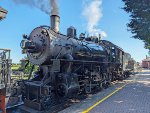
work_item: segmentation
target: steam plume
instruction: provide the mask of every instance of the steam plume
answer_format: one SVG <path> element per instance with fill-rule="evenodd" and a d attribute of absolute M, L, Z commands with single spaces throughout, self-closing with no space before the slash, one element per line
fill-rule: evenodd
<path fill-rule="evenodd" d="M 58 11 L 57 0 L 12 0 L 17 4 L 19 4 L 26 5 L 32 8 L 34 7 L 39 9 L 47 14 L 50 14 L 50 9 L 52 10 L 51 13 L 54 14 L 58 14 Z M 50 7 L 51 5 L 51 8 Z"/>
<path fill-rule="evenodd" d="M 91 0 L 93 1 L 88 0 L 84 0 L 84 5 L 83 16 L 86 18 L 87 22 L 87 30 L 89 33 L 89 35 L 94 35 L 98 36 L 100 33 L 102 37 L 107 37 L 107 34 L 105 32 L 98 28 L 98 24 L 103 15 L 102 12 L 102 5 L 101 7 L 102 3 L 102 0 Z"/>

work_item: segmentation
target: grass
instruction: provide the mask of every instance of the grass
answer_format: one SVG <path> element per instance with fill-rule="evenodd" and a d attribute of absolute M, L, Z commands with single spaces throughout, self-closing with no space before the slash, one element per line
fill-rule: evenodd
<path fill-rule="evenodd" d="M 19 64 L 15 65 L 12 65 L 11 68 L 13 70 L 17 70 L 21 67 L 20 66 Z"/>
<path fill-rule="evenodd" d="M 28 76 L 23 76 L 15 75 L 11 75 L 11 78 L 14 79 L 19 80 L 24 79 L 24 80 L 28 79 Z"/>

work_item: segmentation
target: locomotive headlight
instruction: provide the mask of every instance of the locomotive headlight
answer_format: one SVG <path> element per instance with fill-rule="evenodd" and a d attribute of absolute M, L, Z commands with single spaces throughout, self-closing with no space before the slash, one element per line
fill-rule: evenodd
<path fill-rule="evenodd" d="M 24 40 L 22 40 L 20 44 L 20 47 L 23 49 L 25 49 L 25 45 L 26 41 Z"/>
<path fill-rule="evenodd" d="M 22 40 L 20 44 L 21 48 L 23 49 L 23 53 L 29 52 L 30 53 L 37 53 L 39 50 L 37 45 L 36 47 L 36 44 L 31 41 L 27 40 Z"/>
<path fill-rule="evenodd" d="M 20 44 L 21 48 L 24 49 L 35 49 L 35 44 L 33 42 L 26 40 L 22 40 Z"/>

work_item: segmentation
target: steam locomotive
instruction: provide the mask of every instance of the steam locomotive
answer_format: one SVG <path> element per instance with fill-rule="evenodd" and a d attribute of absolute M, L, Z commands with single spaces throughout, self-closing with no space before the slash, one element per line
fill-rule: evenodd
<path fill-rule="evenodd" d="M 76 30 L 73 26 L 67 29 L 67 35 L 62 35 L 64 34 L 59 33 L 59 23 L 60 17 L 57 15 L 51 15 L 51 27 L 47 26 L 41 26 L 34 29 L 29 36 L 25 35 L 22 37 L 24 38 L 21 43 L 21 48 L 23 49 L 23 53 L 27 54 L 29 62 L 33 64 L 32 71 L 34 66 L 38 64 L 38 70 L 34 73 L 34 77 L 31 79 L 20 82 L 22 97 L 25 105 L 34 109 L 41 110 L 46 109 L 51 106 L 55 105 L 62 102 L 63 100 L 76 97 L 79 95 L 92 93 L 101 89 L 102 88 L 107 88 L 111 82 L 118 79 L 121 80 L 127 76 L 128 74 L 124 64 L 125 58 L 127 62 L 129 58 L 125 57 L 125 52 L 121 48 L 106 40 L 102 40 L 98 37 L 85 37 L 82 33 L 78 39 L 76 35 Z"/>

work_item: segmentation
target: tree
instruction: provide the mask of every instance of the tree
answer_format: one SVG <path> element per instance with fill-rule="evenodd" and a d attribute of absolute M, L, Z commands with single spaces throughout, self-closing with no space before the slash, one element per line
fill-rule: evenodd
<path fill-rule="evenodd" d="M 124 8 L 123 9 L 128 13 L 129 13 L 131 18 L 129 23 L 127 25 L 129 29 L 133 34 L 133 38 L 142 40 L 145 44 L 145 48 L 150 50 L 150 1 L 148 0 L 122 0 L 125 4 Z"/>

